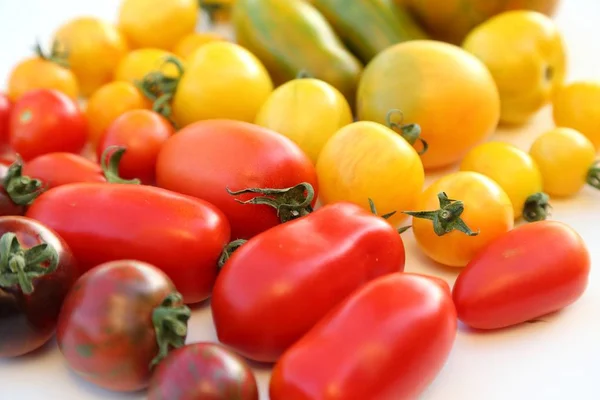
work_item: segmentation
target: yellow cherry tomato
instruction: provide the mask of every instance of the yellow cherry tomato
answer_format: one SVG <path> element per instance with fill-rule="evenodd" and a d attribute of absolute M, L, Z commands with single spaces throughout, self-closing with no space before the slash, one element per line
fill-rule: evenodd
<path fill-rule="evenodd" d="M 542 174 L 544 189 L 550 196 L 559 197 L 571 197 L 581 190 L 586 183 L 600 189 L 600 167 L 595 165 L 596 151 L 591 141 L 579 132 L 571 128 L 559 127 L 547 132 L 538 137 L 532 145 L 529 152 L 539 167 Z"/>
<path fill-rule="evenodd" d="M 269 128 L 286 136 L 294 141 L 311 159 L 315 164 L 322 148 L 330 137 L 341 128 L 353 122 L 353 118 L 350 106 L 343 95 L 331 85 L 321 80 L 305 78 L 292 80 L 278 87 L 269 97 L 261 108 L 256 118 L 255 124 Z"/>
<path fill-rule="evenodd" d="M 478 172 L 490 178 L 500 185 L 510 199 L 513 206 L 514 218 L 518 219 L 522 216 L 528 221 L 534 221 L 546 219 L 549 207 L 547 195 L 542 192 L 543 188 L 542 175 L 537 165 L 528 153 L 511 144 L 500 142 L 487 142 L 472 149 L 461 162 L 459 170 Z"/>
<path fill-rule="evenodd" d="M 88 123 L 89 141 L 95 146 L 111 123 L 118 117 L 127 111 L 137 109 L 150 109 L 152 105 L 150 101 L 130 82 L 118 81 L 114 81 L 103 86 L 93 93 L 87 102 L 86 113 Z"/>
<path fill-rule="evenodd" d="M 199 48 L 204 45 L 216 41 L 225 41 L 226 39 L 224 36 L 214 32 L 195 32 L 185 36 L 175 45 L 173 49 L 173 53 L 185 61 L 193 53 Z"/>
<path fill-rule="evenodd" d="M 513 124 L 520 124 L 525 122 L 543 106 L 549 102 L 553 90 L 564 82 L 566 57 L 564 42 L 555 23 L 550 17 L 538 12 L 521 10 L 501 13 L 478 26 L 468 35 L 463 44 L 464 48 L 482 60 L 490 70 L 499 89 L 501 101 L 501 122 Z"/>
<path fill-rule="evenodd" d="M 162 71 L 166 76 L 173 77 L 178 76 L 178 70 L 174 65 L 164 62 L 170 57 L 174 57 L 178 59 L 173 53 L 164 50 L 153 48 L 145 48 L 131 51 L 123 58 L 116 68 L 115 73 L 115 80 L 120 81 L 125 81 L 135 83 L 142 80 L 149 73 L 155 71 Z"/>
<path fill-rule="evenodd" d="M 412 224 L 413 233 L 419 246 L 428 257 L 441 264 L 454 267 L 463 267 L 483 248 L 514 227 L 513 207 L 507 194 L 496 182 L 482 174 L 470 171 L 458 171 L 445 176 L 433 182 L 418 198 L 415 215 Z"/>
<path fill-rule="evenodd" d="M 127 53 L 128 49 L 125 39 L 114 25 L 96 18 L 88 17 L 80 17 L 61 26 L 56 33 L 54 40 L 58 42 L 61 50 L 68 54 L 68 62 L 78 81 L 81 94 L 87 96 L 104 84 L 112 80 L 114 69 L 121 59 Z"/>
<path fill-rule="evenodd" d="M 397 213 L 387 220 L 394 226 L 408 217 L 401 212 L 413 208 L 424 183 L 424 169 L 417 152 L 405 139 L 384 125 L 369 121 L 359 121 L 343 127 L 330 138 L 322 149 L 316 165 L 319 182 L 319 197 L 323 205 L 340 201 L 349 201 L 368 209 L 371 198 L 380 214 Z"/>
<path fill-rule="evenodd" d="M 171 50 L 180 39 L 193 32 L 196 26 L 199 13 L 198 0 L 123 0 L 119 11 L 118 24 L 132 48 L 138 48 L 153 47 L 167 50 Z"/>
<path fill-rule="evenodd" d="M 600 151 L 600 81 L 582 81 L 580 82 L 573 82 L 558 89 L 553 96 L 553 114 L 554 120 L 557 126 L 573 128 L 586 136 L 594 145 L 597 151 Z"/>
<path fill-rule="evenodd" d="M 222 41 L 209 43 L 201 47 L 192 54 L 188 60 L 185 71 L 178 84 L 172 101 L 173 116 L 177 124 L 182 127 L 191 123 L 201 120 L 221 118 L 253 122 L 259 109 L 273 90 L 273 84 L 267 71 L 261 62 L 246 49 L 234 43 Z"/>

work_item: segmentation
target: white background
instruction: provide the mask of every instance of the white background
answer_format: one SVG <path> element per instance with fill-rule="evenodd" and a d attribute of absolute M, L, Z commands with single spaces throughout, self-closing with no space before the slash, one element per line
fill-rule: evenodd
<path fill-rule="evenodd" d="M 561 312 L 546 318 L 545 323 L 527 324 L 513 328 L 484 334 L 474 334 L 460 328 L 455 346 L 446 365 L 432 386 L 420 398 L 424 400 L 516 400 L 525 399 L 548 400 L 600 400 L 600 273 L 597 269 L 600 264 L 600 194 L 587 187 L 577 197 L 567 201 L 553 201 L 554 210 L 552 218 L 568 223 L 578 230 L 588 244 L 592 255 L 593 266 L 588 290 L 577 303 Z M 114 21 L 119 0 L 0 0 L 0 89 L 13 65 L 27 55 L 38 37 L 46 44 L 53 31 L 66 20 L 79 15 L 93 15 Z M 64 399 L 68 400 L 107 399 L 144 399 L 144 394 L 113 394 L 88 384 L 68 370 L 53 340 L 39 352 L 13 360 L 0 362 L 0 399 Z M 600 2 L 596 0 L 564 0 L 555 18 L 565 37 L 569 54 L 569 79 L 600 79 Z M 494 138 L 510 141 L 526 149 L 536 136 L 552 126 L 549 111 L 547 107 L 526 126 L 511 131 L 500 129 Z M 452 283 L 458 271 L 434 266 L 420 254 L 409 231 L 404 234 L 408 255 L 406 270 L 437 274 Z M 216 340 L 208 306 L 194 309 L 188 342 Z M 263 398 L 267 399 L 268 368 L 256 367 Z"/>

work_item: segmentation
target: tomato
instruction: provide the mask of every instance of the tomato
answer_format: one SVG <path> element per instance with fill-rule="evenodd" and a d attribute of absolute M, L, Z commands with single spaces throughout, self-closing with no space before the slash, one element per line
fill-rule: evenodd
<path fill-rule="evenodd" d="M 529 153 L 539 167 L 543 178 L 543 188 L 551 197 L 571 197 L 578 193 L 586 183 L 600 190 L 600 168 L 596 161 L 596 151 L 592 142 L 581 133 L 571 128 L 559 127 L 546 132 L 539 136 L 530 147 Z"/>
<path fill-rule="evenodd" d="M 117 27 L 110 23 L 93 17 L 79 17 L 62 24 L 55 34 L 53 40 L 59 44 L 59 50 L 65 51 L 68 56 L 67 60 L 71 70 L 76 75 L 79 85 L 80 91 L 83 96 L 88 96 L 101 86 L 112 80 L 114 70 L 120 60 L 128 51 L 127 43 Z"/>
<path fill-rule="evenodd" d="M 306 183 L 310 184 L 317 194 L 317 179 L 315 169 L 310 160 L 292 141 L 270 130 L 246 122 L 225 120 L 213 120 L 195 123 L 184 128 L 167 140 L 162 147 L 157 160 L 156 176 L 158 186 L 203 199 L 213 204 L 225 213 L 231 225 L 233 239 L 249 238 L 280 223 L 277 211 L 264 204 L 241 204 L 240 201 L 248 201 L 258 196 L 250 193 L 233 196 L 227 190 L 234 192 L 251 188 L 266 188 L 283 189 Z M 298 199 L 279 196 L 279 212 L 288 206 L 287 211 L 294 209 L 293 204 L 304 203 L 307 199 L 302 193 L 298 193 Z"/>
<path fill-rule="evenodd" d="M 162 272 L 154 266 L 134 260 L 120 260 L 99 265 L 82 275 L 68 293 L 59 317 L 56 335 L 59 348 L 69 367 L 84 379 L 101 387 L 117 391 L 135 391 L 147 387 L 153 366 L 165 357 L 170 349 L 183 346 L 187 335 L 187 322 L 190 316 L 190 309 L 183 305 L 181 295 L 177 293 L 171 280 Z"/>
<path fill-rule="evenodd" d="M 193 32 L 181 38 L 173 48 L 172 52 L 183 60 L 187 60 L 197 49 L 206 44 L 215 41 L 223 41 L 228 40 L 222 35 L 215 32 Z"/>
<path fill-rule="evenodd" d="M 388 220 L 395 226 L 407 217 L 399 212 L 411 209 L 414 205 L 424 183 L 424 169 L 417 152 L 407 141 L 386 126 L 372 122 L 356 122 L 341 129 L 330 138 L 322 149 L 316 166 L 320 188 L 320 199 L 325 205 L 339 201 L 350 201 L 369 209 L 368 198 L 372 199 L 380 210 L 385 213 L 400 211 Z"/>
<path fill-rule="evenodd" d="M 228 223 L 224 215 L 216 208 L 207 202 L 154 187 L 142 185 L 91 183 L 75 183 L 50 189 L 37 198 L 27 212 L 27 216 L 39 220 L 57 231 L 70 246 L 83 272 L 103 262 L 125 259 L 134 259 L 155 265 L 167 274 L 182 294 L 186 303 L 199 302 L 209 297 L 217 272 L 217 262 L 223 248 L 230 239 Z"/>
<path fill-rule="evenodd" d="M 518 227 L 500 237 L 476 256 L 458 276 L 453 289 L 453 296 L 457 309 L 459 319 L 469 326 L 480 329 L 497 329 L 525 322 L 567 307 L 581 297 L 587 287 L 590 270 L 590 255 L 582 238 L 569 225 L 556 221 L 540 221 Z"/>
<path fill-rule="evenodd" d="M 53 231 L 37 221 L 19 216 L 1 216 L 0 222 L 0 357 L 16 357 L 30 352 L 46 344 L 54 334 L 59 314 L 64 298 L 79 275 L 74 258 L 66 243 Z"/>
<path fill-rule="evenodd" d="M 495 181 L 479 173 L 468 171 L 459 171 L 447 175 L 435 181 L 420 195 L 416 206 L 417 212 L 404 212 L 413 216 L 412 228 L 416 240 L 420 248 L 428 257 L 441 264 L 454 267 L 463 267 L 482 249 L 514 227 L 513 207 L 507 194 Z"/>
<path fill-rule="evenodd" d="M 403 242 L 398 233 L 383 219 L 351 203 L 339 202 L 322 208 L 302 218 L 279 225 L 254 237 L 237 249 L 225 263 L 216 281 L 211 301 L 212 315 L 220 342 L 234 349 L 239 353 L 251 359 L 264 362 L 275 362 L 286 349 L 299 339 L 322 317 L 358 287 L 379 276 L 404 270 L 405 257 Z"/>
<path fill-rule="evenodd" d="M 106 182 L 101 166 L 79 155 L 63 152 L 56 152 L 42 155 L 35 158 L 27 162 L 23 168 L 23 174 L 42 181 L 47 189 L 71 183 L 80 182 Z"/>
<path fill-rule="evenodd" d="M 13 149 L 26 161 L 43 154 L 60 151 L 76 153 L 81 152 L 86 142 L 87 124 L 84 116 L 76 103 L 66 95 L 55 90 L 45 89 L 39 89 L 27 93 L 15 104 L 10 121 L 10 143 Z"/>
<path fill-rule="evenodd" d="M 375 400 L 416 399 L 436 377 L 448 358 L 456 336 L 457 328 L 456 312 L 446 283 L 445 288 L 437 282 L 420 275 L 397 273 L 375 279 L 347 297 L 340 306 L 326 316 L 304 336 L 291 347 L 275 365 L 270 382 L 270 400 L 340 400 L 363 399 Z"/>
<path fill-rule="evenodd" d="M 89 139 L 95 146 L 106 130 L 115 119 L 129 110 L 144 109 L 151 109 L 151 103 L 131 82 L 114 81 L 104 85 L 94 92 L 88 100 L 86 109 L 85 111 L 89 126 Z"/>
<path fill-rule="evenodd" d="M 148 390 L 148 400 L 189 400 L 193 399 L 212 400 L 230 399 L 245 400 L 258 400 L 259 396 L 256 379 L 252 370 L 243 359 L 225 347 L 215 343 L 194 343 L 174 350 L 158 365 L 153 374 Z"/>
<path fill-rule="evenodd" d="M 107 148 L 113 146 L 124 146 L 127 150 L 120 163 L 119 170 L 121 176 L 126 179 L 140 179 L 143 184 L 153 184 L 155 180 L 156 160 L 163 144 L 175 131 L 171 124 L 159 114 L 149 110 L 132 110 L 123 114 L 112 123 L 102 137 L 97 148 L 97 155 L 99 159 Z"/>
<path fill-rule="evenodd" d="M 510 144 L 501 142 L 487 142 L 472 149 L 461 162 L 460 171 L 472 171 L 480 173 L 492 179 L 504 190 L 511 200 L 515 219 L 522 217 L 528 221 L 533 221 L 546 219 L 550 208 L 548 195 L 542 192 L 543 186 L 542 175 L 536 163 L 528 153 Z"/>
<path fill-rule="evenodd" d="M 55 43 L 50 54 L 45 54 L 39 45 L 36 46 L 36 55 L 20 62 L 12 69 L 8 78 L 8 94 L 13 101 L 17 101 L 26 93 L 32 90 L 39 89 L 55 89 L 65 94 L 74 100 L 78 99 L 79 91 L 77 79 L 72 71 L 68 67 L 65 54 L 60 53 Z"/>
<path fill-rule="evenodd" d="M 277 88 L 268 98 L 259 110 L 255 123 L 274 130 L 290 138 L 316 163 L 319 153 L 329 138 L 341 128 L 353 122 L 352 112 L 350 106 L 345 98 L 336 88 L 322 80 L 305 78 L 289 81 Z"/>
<path fill-rule="evenodd" d="M 197 0 L 177 0 L 173 1 L 151 0 L 123 0 L 120 5 L 118 19 L 119 28 L 123 32 L 132 48 L 153 47 L 170 50 L 182 37 L 193 32 L 197 24 L 199 9 Z"/>
<path fill-rule="evenodd" d="M 8 144 L 9 136 L 9 126 L 10 116 L 12 108 L 12 103 L 6 94 L 0 92 L 0 148 L 4 147 Z"/>
<path fill-rule="evenodd" d="M 600 122 L 600 81 L 577 81 L 561 86 L 554 91 L 552 104 L 553 118 L 556 126 L 572 128 L 585 135 L 594 145 L 597 151 L 600 151 Z"/>
<path fill-rule="evenodd" d="M 175 57 L 181 64 L 181 61 L 172 53 L 168 51 L 154 48 L 142 48 L 130 52 L 120 61 L 115 70 L 115 81 L 125 81 L 134 84 L 139 81 L 142 81 L 146 75 L 155 71 L 161 71 L 165 76 L 174 78 L 178 76 L 178 69 L 172 64 L 164 62 L 169 58 Z"/>
<path fill-rule="evenodd" d="M 17 159 L 14 163 L 0 161 L 0 216 L 22 215 L 25 213 L 27 206 L 31 204 L 44 190 L 43 182 L 23 175 L 23 164 L 21 159 Z"/>

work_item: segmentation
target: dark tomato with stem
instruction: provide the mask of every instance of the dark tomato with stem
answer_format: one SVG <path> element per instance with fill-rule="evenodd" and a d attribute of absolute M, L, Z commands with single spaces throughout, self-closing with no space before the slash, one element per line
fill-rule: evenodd
<path fill-rule="evenodd" d="M 8 145 L 9 138 L 9 126 L 10 116 L 12 105 L 10 100 L 5 93 L 0 92 L 0 150 Z"/>
<path fill-rule="evenodd" d="M 167 357 L 159 363 L 153 374 L 148 390 L 148 400 L 221 400 L 225 399 L 248 400 L 258 400 L 259 396 L 256 379 L 253 372 L 245 360 L 220 344 L 212 343 L 193 343 L 171 351 Z"/>
<path fill-rule="evenodd" d="M 29 92 L 24 95 L 15 103 L 11 114 L 9 132 L 11 147 L 26 161 L 43 154 L 54 152 L 65 152 L 80 153 L 85 145 L 87 136 L 87 123 L 84 115 L 75 101 L 59 91 L 50 89 L 37 89 Z"/>
<path fill-rule="evenodd" d="M 54 334 L 60 310 L 64 299 L 78 276 L 75 260 L 66 243 L 53 231 L 37 221 L 21 216 L 2 216 L 0 220 L 0 357 L 13 357 L 28 353 L 44 345 Z"/>
<path fill-rule="evenodd" d="M 17 160 L 10 164 L 6 161 L 0 161 L 0 216 L 22 215 L 26 212 L 27 206 L 31 204 L 35 198 L 39 196 L 44 190 L 43 182 L 39 180 L 22 175 L 23 165 L 21 158 L 17 158 Z"/>

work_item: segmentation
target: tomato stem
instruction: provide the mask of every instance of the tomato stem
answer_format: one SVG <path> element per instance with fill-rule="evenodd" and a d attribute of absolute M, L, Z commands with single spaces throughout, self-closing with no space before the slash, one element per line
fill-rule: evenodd
<path fill-rule="evenodd" d="M 179 293 L 175 292 L 168 295 L 159 306 L 154 309 L 152 315 L 152 320 L 154 327 L 159 351 L 150 364 L 150 368 L 152 368 L 168 355 L 169 351 L 184 346 L 187 335 L 187 324 L 191 316 L 191 310 L 183 304 L 183 296 Z"/>
<path fill-rule="evenodd" d="M 308 71 L 304 69 L 302 69 L 297 73 L 296 78 L 297 79 L 310 79 L 314 78 L 313 74 L 312 74 Z"/>
<path fill-rule="evenodd" d="M 11 232 L 6 232 L 0 239 L 0 287 L 8 288 L 15 285 L 19 285 L 23 293 L 28 295 L 34 292 L 33 280 L 42 276 L 53 273 L 58 268 L 58 252 L 46 242 L 27 249 L 22 248 L 15 233 Z M 48 262 L 47 266 L 41 266 Z"/>
<path fill-rule="evenodd" d="M 231 11 L 230 10 L 231 7 L 224 4 L 214 3 L 206 3 L 206 0 L 199 0 L 199 7 L 206 12 L 207 15 L 212 26 L 219 19 L 217 18 L 219 13 Z"/>
<path fill-rule="evenodd" d="M 220 271 L 227 261 L 236 250 L 248 241 L 244 239 L 237 239 L 227 244 L 224 248 L 219 258 L 218 263 L 218 267 Z"/>
<path fill-rule="evenodd" d="M 17 158 L 9 168 L 7 174 L 2 183 L 5 190 L 13 202 L 18 205 L 30 205 L 45 189 L 41 180 L 35 179 L 22 175 L 23 161 L 18 155 Z"/>
<path fill-rule="evenodd" d="M 124 179 L 119 176 L 119 164 L 126 150 L 126 147 L 114 145 L 106 148 L 102 154 L 101 159 L 101 166 L 107 182 L 117 184 L 131 184 L 138 185 L 142 182 L 138 179 L 134 179 L 128 180 Z"/>
<path fill-rule="evenodd" d="M 174 96 L 181 78 L 185 72 L 184 66 L 178 58 L 173 56 L 168 56 L 164 58 L 162 66 L 157 70 L 149 72 L 141 81 L 136 82 L 136 86 L 147 98 L 153 102 L 153 111 L 159 113 L 174 125 L 172 118 L 172 110 L 170 103 Z M 174 65 L 177 71 L 176 77 L 166 75 L 162 70 L 168 64 Z"/>
<path fill-rule="evenodd" d="M 472 231 L 460 217 L 464 210 L 464 205 L 462 201 L 454 200 L 448 198 L 446 192 L 440 192 L 438 195 L 440 209 L 435 211 L 405 211 L 404 213 L 412 216 L 415 218 L 428 219 L 433 222 L 434 231 L 438 236 L 442 236 L 455 230 L 462 232 L 470 236 L 477 236 L 479 231 L 476 232 Z"/>
<path fill-rule="evenodd" d="M 412 229 L 412 225 L 406 225 L 408 226 L 401 227 L 397 229 L 397 231 L 400 235 L 401 234 L 410 229 L 411 227 Z"/>
<path fill-rule="evenodd" d="M 597 160 L 588 171 L 586 182 L 591 186 L 595 188 L 600 190 L 600 160 Z"/>
<path fill-rule="evenodd" d="M 420 156 L 426 153 L 428 149 L 428 144 L 421 136 L 421 129 L 420 125 L 414 123 L 408 124 L 403 124 L 404 116 L 401 110 L 397 109 L 392 109 L 387 113 L 386 118 L 386 123 L 390 129 L 394 130 L 402 136 L 411 146 L 415 144 L 417 140 L 421 142 L 423 147 L 421 151 L 417 152 Z M 399 115 L 400 117 L 398 122 L 393 122 L 391 118 L 395 115 Z"/>
<path fill-rule="evenodd" d="M 550 212 L 551 206 L 549 202 L 549 197 L 546 193 L 538 192 L 528 197 L 525 202 L 523 209 L 523 217 L 527 222 L 531 222 L 545 220 L 549 216 Z"/>
<path fill-rule="evenodd" d="M 231 192 L 229 188 L 226 189 L 230 195 L 236 196 L 241 194 L 254 193 L 261 194 L 265 196 L 257 196 L 245 201 L 237 199 L 235 200 L 243 204 L 261 204 L 271 206 L 277 210 L 277 215 L 282 223 L 310 214 L 313 210 L 311 204 L 315 195 L 313 187 L 308 183 L 304 182 L 289 188 L 280 189 L 264 188 L 249 188 Z"/>
<path fill-rule="evenodd" d="M 43 50 L 38 40 L 34 46 L 34 51 L 37 56 L 45 60 L 50 61 L 59 65 L 65 68 L 70 68 L 68 61 L 68 51 L 60 51 L 60 44 L 57 40 L 53 41 L 51 50 L 49 54 L 46 54 Z"/>
<path fill-rule="evenodd" d="M 371 198 L 368 198 L 368 200 L 371 212 L 375 215 L 379 216 L 379 215 L 374 202 Z M 388 219 L 397 213 L 396 211 L 392 211 L 392 212 L 382 215 L 380 217 L 387 220 Z"/>

